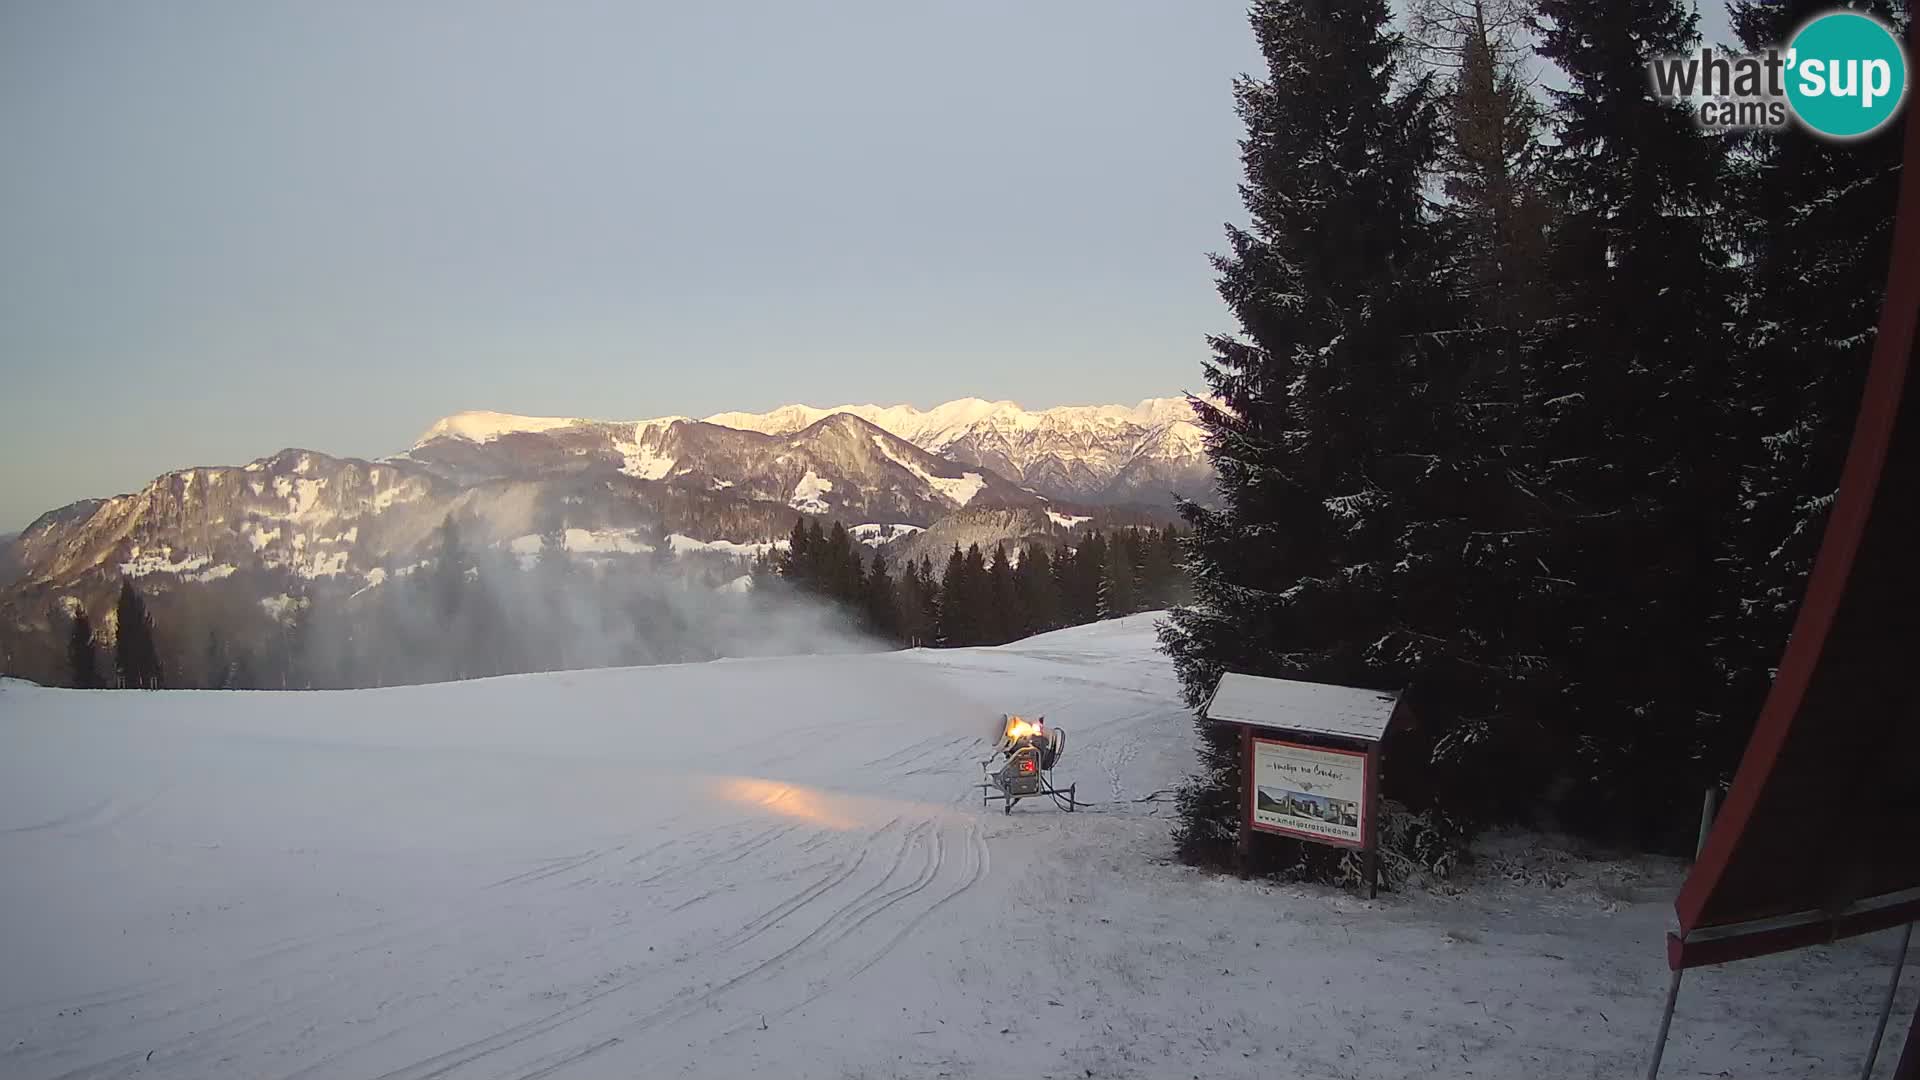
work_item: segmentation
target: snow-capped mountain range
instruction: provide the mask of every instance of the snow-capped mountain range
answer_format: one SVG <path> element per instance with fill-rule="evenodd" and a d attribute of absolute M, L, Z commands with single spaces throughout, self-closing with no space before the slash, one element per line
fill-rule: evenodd
<path fill-rule="evenodd" d="M 92 605 L 124 575 L 156 589 L 211 585 L 263 603 L 295 586 L 364 592 L 430 558 L 435 527 L 451 513 L 461 518 L 471 540 L 527 556 L 554 534 L 571 550 L 602 555 L 645 553 L 751 555 L 779 543 L 799 513 L 841 520 L 862 543 L 913 548 L 960 537 L 1010 540 L 1061 532 L 1114 512 L 1170 516 L 1173 493 L 1205 499 L 1212 480 L 1188 403 L 1178 398 L 1121 405 L 1025 410 L 1012 403 L 965 399 L 922 411 L 908 406 L 784 407 L 768 412 L 616 422 L 464 411 L 434 422 L 408 450 L 374 462 L 291 448 L 243 465 L 182 468 L 159 476 L 136 493 L 73 503 L 42 515 L 0 552 L 10 575 L 0 581 L 0 630 L 45 626 L 52 610 L 83 594 Z"/>
<path fill-rule="evenodd" d="M 791 436 L 835 414 L 852 415 L 927 452 L 964 464 L 984 467 L 1046 498 L 1106 504 L 1164 500 L 1169 490 L 1192 494 L 1211 480 L 1198 427 L 1186 398 L 1149 398 L 1136 405 L 1065 406 L 1030 412 L 1013 402 L 963 398 L 924 411 L 909 405 L 852 404 L 829 407 L 789 404 L 764 413 L 726 412 L 706 417 L 702 423 L 777 436 Z M 678 416 L 619 422 L 472 411 L 447 416 L 429 427 L 415 443 L 416 451 L 448 439 L 483 445 L 514 434 L 559 436 L 598 433 L 620 441 L 622 428 L 632 429 L 626 440 L 639 445 L 687 418 Z M 672 470 L 671 459 L 655 456 L 637 468 Z"/>

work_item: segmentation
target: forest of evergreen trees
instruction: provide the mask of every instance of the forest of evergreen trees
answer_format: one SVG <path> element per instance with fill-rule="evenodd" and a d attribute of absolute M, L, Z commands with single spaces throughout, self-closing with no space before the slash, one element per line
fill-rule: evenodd
<path fill-rule="evenodd" d="M 926 556 L 894 569 L 881 549 L 868 558 L 837 520 L 824 532 L 817 520 L 796 520 L 785 551 L 761 559 L 754 575 L 762 590 L 774 582 L 837 605 L 866 633 L 883 642 L 909 646 L 952 647 L 1001 644 L 1046 631 L 1139 612 L 1167 608 L 1189 598 L 1177 560 L 1182 533 L 1176 527 L 1085 531 L 1074 544 L 1031 544 L 1012 553 L 1001 543 L 989 555 L 973 544 L 963 553 L 956 545 L 939 574 Z"/>
<path fill-rule="evenodd" d="M 1686 0 L 1418 0 L 1404 33 L 1385 0 L 1258 0 L 1250 20 L 1268 72 L 1238 84 L 1248 227 L 1231 229 L 1214 267 L 1239 332 L 1216 335 L 1205 375 L 1218 404 L 1199 404 L 1220 481 L 1220 507 L 1183 506 L 1195 603 L 1175 611 L 1161 636 L 1196 707 L 1226 670 L 1407 691 L 1421 724 L 1389 747 L 1385 794 L 1406 809 L 1392 829 L 1416 858 L 1444 857 L 1475 824 L 1522 818 L 1602 839 L 1679 850 L 1692 838 L 1702 791 L 1731 775 L 1780 655 L 1836 482 L 1874 337 L 1899 174 L 1900 124 L 1859 142 L 1829 143 L 1798 130 L 1711 135 L 1650 93 L 1647 60 L 1695 46 L 1698 18 Z M 1238 740 L 1201 724 L 1205 771 L 1182 797 L 1182 850 L 1194 861 L 1226 859 L 1238 828 Z M 1738 0 L 1732 23 L 1749 49 L 1780 43 L 1826 2 Z M 1342 872 L 1331 849 L 1262 838 L 1258 867 L 1317 876 Z M 1906 30 L 1907 4 L 1872 0 L 1853 5 Z M 1535 88 L 1548 64 L 1564 89 Z"/>
<path fill-rule="evenodd" d="M 130 689 L 161 689 L 166 685 L 153 621 L 143 598 L 130 581 L 123 580 L 114 611 L 116 632 L 111 652 L 113 674 L 110 680 L 102 671 L 101 646 L 90 616 L 82 606 L 75 609 L 69 630 L 67 648 L 68 686 L 84 689 L 111 687 Z"/>

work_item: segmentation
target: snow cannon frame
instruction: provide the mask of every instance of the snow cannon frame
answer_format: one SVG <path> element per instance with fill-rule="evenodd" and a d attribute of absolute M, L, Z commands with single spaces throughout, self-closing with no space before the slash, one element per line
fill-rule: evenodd
<path fill-rule="evenodd" d="M 1044 716 L 1030 722 L 1017 715 L 1003 714 L 990 733 L 988 742 L 995 748 L 981 763 L 984 776 L 979 784 L 983 808 L 996 799 L 1003 801 L 1003 813 L 1010 814 L 1013 806 L 1023 798 L 1049 797 L 1069 813 L 1075 810 L 1075 784 L 1063 790 L 1053 787 L 1051 771 L 1064 751 L 1066 733 L 1062 729 L 1046 727 Z"/>

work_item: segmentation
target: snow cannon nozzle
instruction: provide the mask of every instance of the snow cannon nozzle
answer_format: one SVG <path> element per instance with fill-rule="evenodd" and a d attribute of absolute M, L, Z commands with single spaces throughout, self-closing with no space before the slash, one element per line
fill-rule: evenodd
<path fill-rule="evenodd" d="M 1064 751 L 1065 733 L 1059 728 L 1046 728 L 1044 716 L 1029 720 L 1016 714 L 1002 714 L 990 733 L 990 743 L 995 750 L 983 763 L 983 805 L 995 798 L 1004 800 L 1006 813 L 1022 798 L 1047 794 L 1070 812 L 1074 807 L 1073 786 L 1061 792 L 1053 787 L 1049 774 Z"/>

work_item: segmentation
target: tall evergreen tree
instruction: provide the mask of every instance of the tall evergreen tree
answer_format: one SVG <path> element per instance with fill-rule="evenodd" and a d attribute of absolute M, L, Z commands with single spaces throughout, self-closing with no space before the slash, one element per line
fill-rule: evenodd
<path fill-rule="evenodd" d="M 202 676 L 201 685 L 208 689 L 231 689 L 232 660 L 224 638 L 217 627 L 209 628 L 201 660 Z"/>
<path fill-rule="evenodd" d="M 1059 625 L 1059 596 L 1051 559 L 1045 546 L 1034 542 L 1028 546 L 1014 572 L 1014 583 L 1021 619 L 1016 634 L 1023 637 L 1056 629 Z"/>
<path fill-rule="evenodd" d="M 984 594 L 986 603 L 983 637 L 987 644 L 1004 644 L 1019 634 L 1019 628 L 1024 622 L 1024 614 L 1018 610 L 1018 598 L 1016 594 L 1013 569 L 1004 543 L 996 544 L 991 560 L 986 567 L 987 587 Z"/>
<path fill-rule="evenodd" d="M 1729 447 L 1742 461 L 1741 540 L 1731 562 L 1739 581 L 1730 618 L 1740 631 L 1737 647 L 1746 657 L 1729 661 L 1738 697 L 1732 716 L 1755 715 L 1789 633 L 1834 495 L 1873 348 L 1888 266 L 1893 213 L 1902 171 L 1901 153 L 1909 109 L 1867 139 L 1832 142 L 1792 132 L 1757 132 L 1741 141 L 1733 159 L 1731 210 L 1737 215 L 1742 265 L 1746 362 L 1740 392 L 1738 447 Z M 1729 5 L 1733 28 L 1749 51 L 1781 45 L 1807 20 L 1835 5 L 1817 0 L 1738 0 Z M 1911 26 L 1911 4 L 1889 0 L 1861 0 L 1851 10 L 1878 17 L 1905 35 Z M 1728 725 L 1712 756 L 1729 768 L 1745 733 L 1743 725 Z"/>
<path fill-rule="evenodd" d="M 144 601 L 129 579 L 124 579 L 116 606 L 116 636 L 115 665 L 122 688 L 158 689 L 164 684 L 153 622 Z"/>
<path fill-rule="evenodd" d="M 75 688 L 86 689 L 99 688 L 101 681 L 95 637 L 91 621 L 85 609 L 76 608 L 70 629 L 67 648 L 67 656 L 69 684 Z"/>
<path fill-rule="evenodd" d="M 771 550 L 763 550 L 752 560 L 749 570 L 749 575 L 754 591 L 763 596 L 770 587 L 779 579 L 781 562 Z"/>
<path fill-rule="evenodd" d="M 1108 543 L 1103 533 L 1090 530 L 1083 534 L 1080 544 L 1069 555 L 1058 559 L 1062 580 L 1063 607 L 1067 625 L 1078 625 L 1093 621 L 1099 617 L 1098 599 L 1101 579 L 1104 572 Z"/>
<path fill-rule="evenodd" d="M 780 556 L 779 571 L 788 584 L 797 588 L 807 584 L 809 570 L 814 566 L 811 547 L 814 535 L 809 532 L 807 518 L 797 517 L 790 533 L 787 548 Z"/>
<path fill-rule="evenodd" d="M 1380 606 L 1357 639 L 1366 681 L 1404 690 L 1429 723 L 1397 738 L 1394 796 L 1469 816 L 1518 812 L 1539 789 L 1495 779 L 1511 773 L 1534 778 L 1547 773 L 1540 714 L 1563 676 L 1549 657 L 1560 653 L 1569 598 L 1550 539 L 1579 510 L 1550 482 L 1545 433 L 1568 388 L 1551 385 L 1540 354 L 1552 297 L 1546 270 L 1551 205 L 1538 134 L 1543 112 L 1527 86 L 1529 55 L 1519 41 L 1532 13 L 1523 0 L 1415 0 L 1411 21 L 1418 48 L 1438 67 L 1440 118 L 1435 169 L 1443 197 L 1435 203 L 1425 260 L 1432 268 L 1432 287 L 1420 297 L 1438 310 L 1408 304 L 1409 325 L 1428 327 L 1437 343 L 1411 364 L 1370 478 L 1396 534 L 1369 593 Z"/>
<path fill-rule="evenodd" d="M 438 618 L 438 636 L 432 641 L 431 670 L 425 673 L 429 679 L 464 679 L 483 674 L 473 648 L 474 623 L 473 582 L 479 570 L 464 540 L 454 514 L 448 513 L 439 527 L 430 582 L 432 610 Z M 290 689 L 299 687 L 302 673 L 296 670 L 297 659 L 305 651 L 299 646 L 310 630 L 310 609 L 297 596 L 282 619 L 281 687 Z"/>
<path fill-rule="evenodd" d="M 1422 185 L 1435 153 L 1438 117 L 1430 78 L 1398 79 L 1404 48 L 1385 0 L 1259 0 L 1249 14 L 1268 76 L 1237 83 L 1250 229 L 1229 228 L 1230 253 L 1215 257 L 1220 294 L 1239 320 L 1240 334 L 1216 336 L 1205 376 L 1219 404 L 1195 400 L 1222 496 L 1218 510 L 1183 502 L 1180 512 L 1193 528 L 1187 558 L 1197 602 L 1173 612 L 1160 634 L 1192 706 L 1201 706 L 1224 670 L 1358 684 L 1378 680 L 1364 652 L 1392 624 L 1383 586 L 1403 531 L 1377 475 L 1407 468 L 1406 441 L 1419 430 L 1435 309 L 1431 232 Z M 1239 739 L 1202 722 L 1203 774 L 1180 798 L 1182 848 L 1191 858 L 1221 858 L 1239 830 Z M 1288 862 L 1305 856 L 1298 845 L 1269 844 L 1264 851 Z"/>
<path fill-rule="evenodd" d="M 439 527 L 435 545 L 435 561 L 432 580 L 435 607 L 441 618 L 450 622 L 463 606 L 471 574 L 476 569 L 473 559 L 462 538 L 460 528 L 453 513 L 448 513 Z"/>
<path fill-rule="evenodd" d="M 920 608 L 915 626 L 921 645 L 933 645 L 937 640 L 940 611 L 940 588 L 933 574 L 930 556 L 922 554 L 917 573 L 920 586 Z"/>
<path fill-rule="evenodd" d="M 1458 270 L 1467 330 L 1475 334 L 1478 353 L 1504 358 L 1543 313 L 1548 298 L 1544 265 L 1550 206 L 1542 175 L 1544 160 L 1538 136 L 1544 110 L 1528 86 L 1531 53 L 1522 44 L 1533 14 L 1528 0 L 1414 0 L 1411 6 L 1411 35 L 1422 56 L 1442 72 L 1443 125 L 1438 165 L 1446 198 L 1440 212 L 1447 248 Z"/>
<path fill-rule="evenodd" d="M 1108 547 L 1098 590 L 1097 611 L 1099 619 L 1109 619 L 1128 615 L 1136 610 L 1137 579 L 1132 554 L 1131 532 L 1117 533 Z"/>
<path fill-rule="evenodd" d="M 968 545 L 964 561 L 965 572 L 962 579 L 967 645 L 988 644 L 991 627 L 992 586 L 984 553 L 977 543 Z"/>
<path fill-rule="evenodd" d="M 1077 570 L 1074 564 L 1075 554 L 1072 546 L 1062 543 L 1054 548 L 1051 558 L 1051 567 L 1054 584 L 1054 594 L 1057 599 L 1057 626 L 1078 625 L 1073 598 L 1073 585 L 1077 577 Z"/>
<path fill-rule="evenodd" d="M 840 521 L 835 520 L 819 553 L 820 569 L 819 588 L 827 598 L 852 610 L 859 609 L 859 594 L 863 576 L 858 558 L 846 529 Z"/>
<path fill-rule="evenodd" d="M 895 591 L 895 604 L 894 623 L 899 641 L 908 648 L 917 648 L 927 644 L 930 637 L 930 624 L 925 621 L 927 583 L 920 574 L 920 564 L 908 558 L 902 565 Z"/>
<path fill-rule="evenodd" d="M 888 563 L 884 552 L 875 552 L 864 586 L 867 627 L 872 634 L 890 644 L 898 641 L 900 632 L 898 602 L 895 585 L 889 573 Z"/>
<path fill-rule="evenodd" d="M 574 559 L 566 547 L 564 529 L 556 527 L 543 534 L 534 574 L 540 593 L 551 603 L 559 603 L 571 593 L 577 571 Z M 547 670 L 568 670 L 577 662 L 573 652 L 575 633 L 557 633 L 543 636 L 528 643 L 531 664 Z"/>
<path fill-rule="evenodd" d="M 828 565 L 827 538 L 816 518 L 809 522 L 806 532 L 807 540 L 804 550 L 805 557 L 800 578 L 803 586 L 817 593 L 824 591 L 829 574 Z"/>
<path fill-rule="evenodd" d="M 1608 824 L 1641 841 L 1685 833 L 1685 811 L 1715 767 L 1707 759 L 1733 719 L 1724 668 L 1732 629 L 1725 621 L 1739 473 L 1729 452 L 1737 443 L 1731 389 L 1741 383 L 1729 332 L 1736 283 L 1716 221 L 1728 175 L 1723 141 L 1698 129 L 1685 108 L 1653 97 L 1647 64 L 1654 56 L 1687 52 L 1697 42 L 1697 16 L 1678 0 L 1540 0 L 1540 52 L 1565 72 L 1569 89 L 1554 92 L 1557 143 L 1551 167 L 1561 213 L 1553 255 L 1558 298 L 1554 330 L 1542 348 L 1550 387 L 1541 483 L 1573 508 L 1542 560 L 1567 582 L 1576 601 L 1555 652 L 1563 658 L 1565 690 L 1551 712 L 1575 759 L 1564 766 L 1575 823 Z M 1643 793 L 1619 814 L 1618 791 Z"/>
<path fill-rule="evenodd" d="M 937 612 L 936 639 L 941 647 L 959 647 L 973 644 L 973 619 L 969 604 L 972 591 L 965 557 L 956 543 L 952 550 L 940 583 Z"/>

